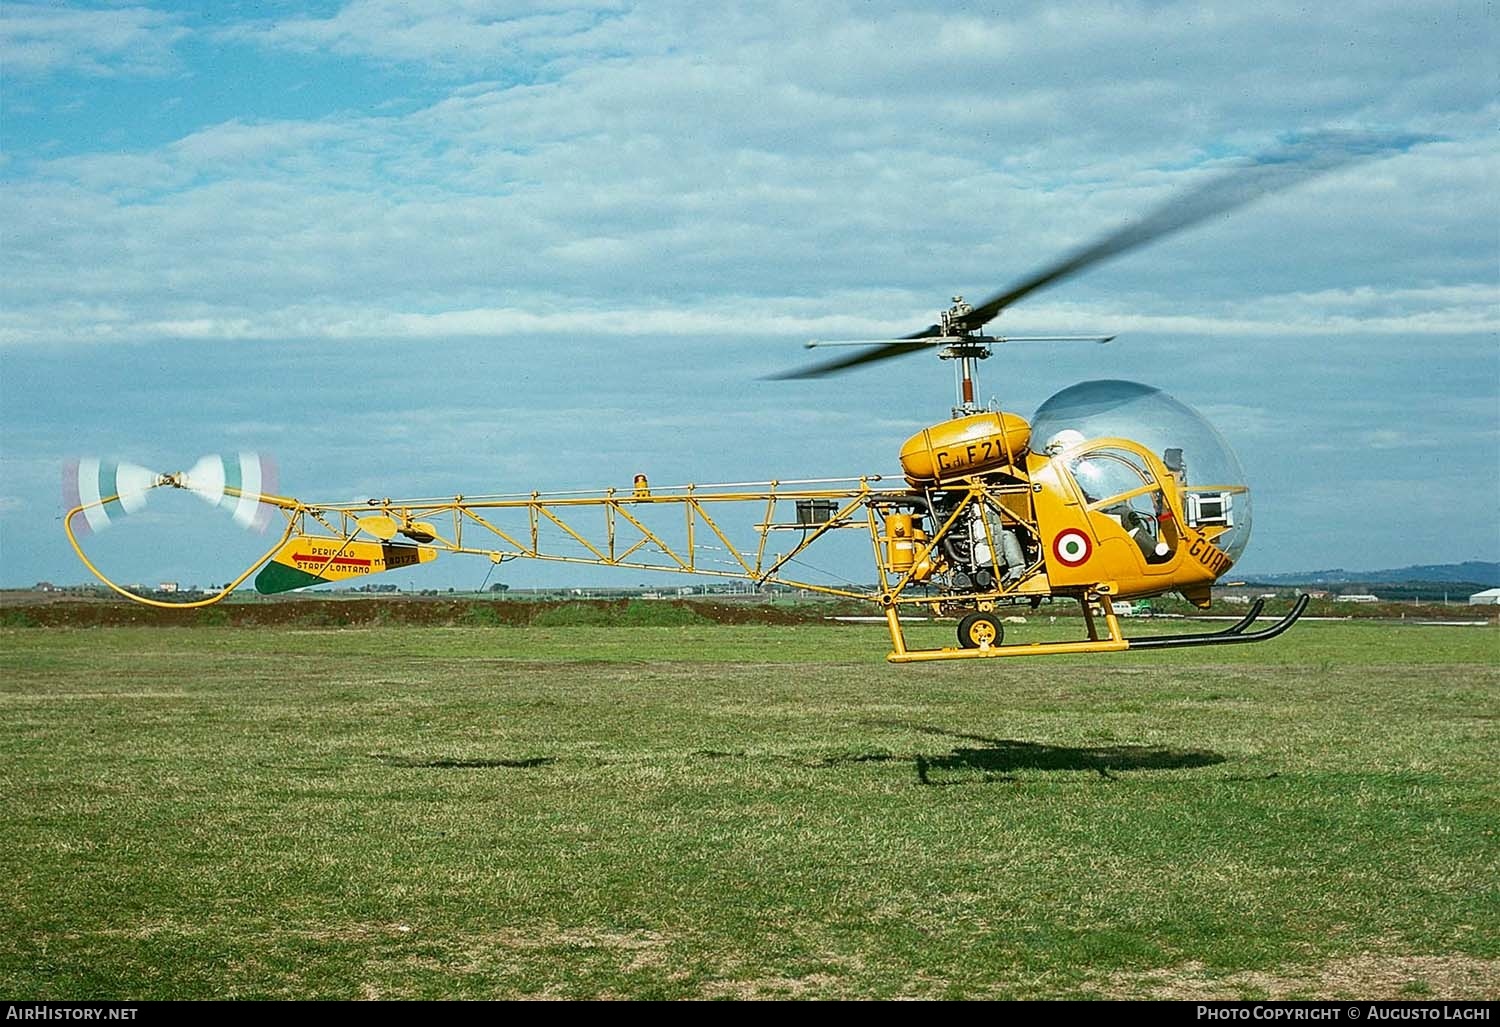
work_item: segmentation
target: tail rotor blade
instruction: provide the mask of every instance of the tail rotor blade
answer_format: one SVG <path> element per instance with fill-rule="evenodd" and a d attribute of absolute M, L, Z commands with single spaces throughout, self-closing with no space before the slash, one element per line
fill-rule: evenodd
<path fill-rule="evenodd" d="M 183 483 L 187 489 L 211 505 L 218 505 L 224 498 L 228 477 L 223 457 L 217 454 L 201 457 L 182 477 Z"/>
<path fill-rule="evenodd" d="M 263 532 L 271 519 L 272 508 L 261 503 L 262 496 L 275 494 L 278 476 L 275 461 L 269 457 L 253 452 L 240 452 L 233 457 L 217 454 L 202 457 L 182 478 L 185 487 L 207 502 L 230 510 L 235 521 L 243 527 Z"/>
<path fill-rule="evenodd" d="M 160 482 L 161 476 L 156 472 L 136 464 L 88 457 L 68 464 L 64 470 L 63 493 L 65 509 L 69 511 L 82 507 L 83 521 L 79 528 L 80 533 L 100 532 L 127 514 L 138 512 L 144 507 L 148 491 Z"/>

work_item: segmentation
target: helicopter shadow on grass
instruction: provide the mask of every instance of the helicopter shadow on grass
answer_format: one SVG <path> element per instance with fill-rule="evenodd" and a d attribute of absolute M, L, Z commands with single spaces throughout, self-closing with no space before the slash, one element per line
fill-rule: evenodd
<path fill-rule="evenodd" d="M 1091 771 L 1108 780 L 1116 780 L 1115 771 L 1190 769 L 1226 763 L 1226 757 L 1210 750 L 1131 745 L 1072 747 L 962 733 L 932 726 L 886 721 L 866 721 L 873 726 L 892 727 L 979 744 L 957 746 L 944 755 L 867 753 L 826 757 L 812 765 L 826 767 L 873 762 L 913 763 L 919 783 L 932 786 L 1017 781 L 1016 771 Z M 385 753 L 370 753 L 368 758 L 389 766 L 413 769 L 533 769 L 557 763 L 557 757 L 501 758 L 412 757 Z M 697 751 L 694 756 L 713 757 L 745 756 L 744 752 Z"/>
<path fill-rule="evenodd" d="M 925 785 L 942 786 L 976 782 L 971 772 L 979 772 L 979 782 L 1016 781 L 1016 771 L 1091 771 L 1108 780 L 1116 780 L 1115 771 L 1193 769 L 1225 763 L 1226 757 L 1212 750 L 1138 745 L 1064 746 L 956 732 L 932 726 L 881 721 L 880 726 L 901 728 L 977 744 L 957 746 L 943 755 L 919 753 L 911 757 L 885 756 L 889 760 L 912 759 L 919 782 Z M 961 776 L 945 779 L 942 775 L 953 773 Z"/>

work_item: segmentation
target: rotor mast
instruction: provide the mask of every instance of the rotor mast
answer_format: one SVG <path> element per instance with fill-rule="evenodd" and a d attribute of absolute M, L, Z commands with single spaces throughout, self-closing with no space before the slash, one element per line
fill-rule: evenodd
<path fill-rule="evenodd" d="M 953 305 L 947 310 L 940 313 L 941 337 L 951 340 L 939 353 L 940 360 L 958 360 L 957 405 L 951 410 L 955 418 L 977 413 L 975 366 L 978 361 L 988 358 L 992 352 L 989 346 L 990 338 L 975 334 L 968 324 L 968 317 L 974 309 L 959 295 L 953 297 Z"/>

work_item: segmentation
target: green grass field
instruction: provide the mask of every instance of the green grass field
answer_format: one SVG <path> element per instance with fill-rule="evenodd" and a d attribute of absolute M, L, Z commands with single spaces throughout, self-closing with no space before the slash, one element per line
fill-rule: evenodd
<path fill-rule="evenodd" d="M 645 627 L 0 630 L 1 794 L 0 991 L 17 998 L 850 997 L 1500 997 L 1499 634 L 1496 629 L 1304 623 L 1270 645 L 1154 653 L 890 667 L 881 627 Z M 946 644 L 952 626 L 912 628 L 912 644 Z"/>

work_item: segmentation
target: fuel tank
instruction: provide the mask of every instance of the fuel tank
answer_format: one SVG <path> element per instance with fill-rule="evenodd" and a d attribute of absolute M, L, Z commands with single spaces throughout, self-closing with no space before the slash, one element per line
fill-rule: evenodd
<path fill-rule="evenodd" d="M 946 421 L 926 429 L 907 440 L 900 450 L 900 463 L 907 480 L 914 486 L 923 486 L 985 471 L 1019 462 L 1027 450 L 1031 428 L 1025 419 L 1016 414 L 988 411 Z"/>

